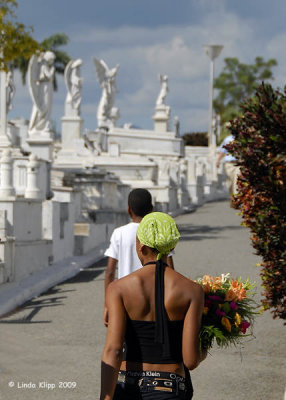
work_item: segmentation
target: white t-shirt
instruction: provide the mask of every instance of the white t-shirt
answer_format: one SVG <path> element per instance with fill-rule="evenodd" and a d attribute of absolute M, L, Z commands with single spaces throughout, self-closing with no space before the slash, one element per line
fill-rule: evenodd
<path fill-rule="evenodd" d="M 104 255 L 118 260 L 118 279 L 119 279 L 133 272 L 142 267 L 141 263 L 137 255 L 136 250 L 136 236 L 137 230 L 139 223 L 131 222 L 130 223 L 115 229 L 112 234 L 109 248 L 105 251 Z"/>
<path fill-rule="evenodd" d="M 118 261 L 118 279 L 119 279 L 137 270 L 142 267 L 142 265 L 137 255 L 136 248 L 136 238 L 137 230 L 139 223 L 131 222 L 127 224 L 117 228 L 114 230 L 111 236 L 109 248 L 105 251 L 104 255 L 108 257 L 112 257 Z M 172 256 L 176 253 L 173 249 L 167 256 Z"/>
<path fill-rule="evenodd" d="M 236 159 L 233 155 L 228 153 L 228 151 L 222 146 L 224 146 L 230 143 L 235 140 L 235 139 L 233 135 L 228 135 L 223 141 L 221 144 L 219 148 L 219 152 L 225 154 L 225 156 L 223 160 L 223 162 L 232 162 L 236 161 Z"/>

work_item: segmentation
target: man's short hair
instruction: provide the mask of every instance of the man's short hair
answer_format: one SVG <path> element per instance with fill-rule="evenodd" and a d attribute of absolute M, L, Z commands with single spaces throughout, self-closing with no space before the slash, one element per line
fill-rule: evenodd
<path fill-rule="evenodd" d="M 129 193 L 128 200 L 128 204 L 131 209 L 136 216 L 143 217 L 147 214 L 152 211 L 153 207 L 152 202 L 152 197 L 149 191 L 145 189 L 139 188 L 133 190 Z"/>

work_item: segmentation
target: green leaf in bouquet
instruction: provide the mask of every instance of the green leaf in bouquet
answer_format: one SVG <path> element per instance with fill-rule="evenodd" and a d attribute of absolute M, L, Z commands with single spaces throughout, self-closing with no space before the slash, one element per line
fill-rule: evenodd
<path fill-rule="evenodd" d="M 229 306 L 229 302 L 225 302 L 224 304 L 223 302 L 222 309 L 228 314 L 231 309 L 230 304 Z"/>

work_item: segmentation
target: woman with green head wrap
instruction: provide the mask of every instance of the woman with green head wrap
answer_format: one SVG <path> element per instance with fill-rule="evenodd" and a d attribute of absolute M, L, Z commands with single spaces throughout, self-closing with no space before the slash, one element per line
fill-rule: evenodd
<path fill-rule="evenodd" d="M 108 308 L 109 318 L 106 342 L 102 358 L 102 375 L 101 400 L 113 399 L 118 400 L 130 399 L 135 400 L 146 400 L 153 399 L 164 400 L 191 399 L 192 391 L 187 383 L 184 365 L 189 369 L 194 369 L 205 358 L 206 354 L 201 354 L 199 347 L 199 333 L 204 301 L 203 291 L 199 285 L 168 267 L 166 260 L 167 256 L 176 245 L 180 237 L 175 221 L 167 213 L 153 212 L 144 217 L 138 227 L 137 234 L 136 250 L 143 267 L 135 272 L 117 281 L 112 282 L 108 287 L 106 302 Z"/>
<path fill-rule="evenodd" d="M 142 220 L 137 231 L 137 236 L 140 243 L 156 250 L 158 253 L 157 260 L 161 259 L 161 257 L 170 253 L 175 247 L 180 237 L 180 235 L 175 222 L 172 217 L 167 214 L 160 212 L 154 212 L 146 215 Z"/>

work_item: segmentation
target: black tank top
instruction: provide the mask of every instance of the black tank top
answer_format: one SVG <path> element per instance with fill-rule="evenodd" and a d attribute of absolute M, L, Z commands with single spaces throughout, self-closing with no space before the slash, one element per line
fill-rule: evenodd
<path fill-rule="evenodd" d="M 156 264 L 155 275 L 155 321 L 142 321 L 127 319 L 125 338 L 124 361 L 144 362 L 154 364 L 165 364 L 182 362 L 182 333 L 184 320 L 173 321 L 169 321 L 164 304 L 164 273 L 166 265 L 160 260 L 156 262 L 150 262 L 144 265 L 152 264 Z"/>

